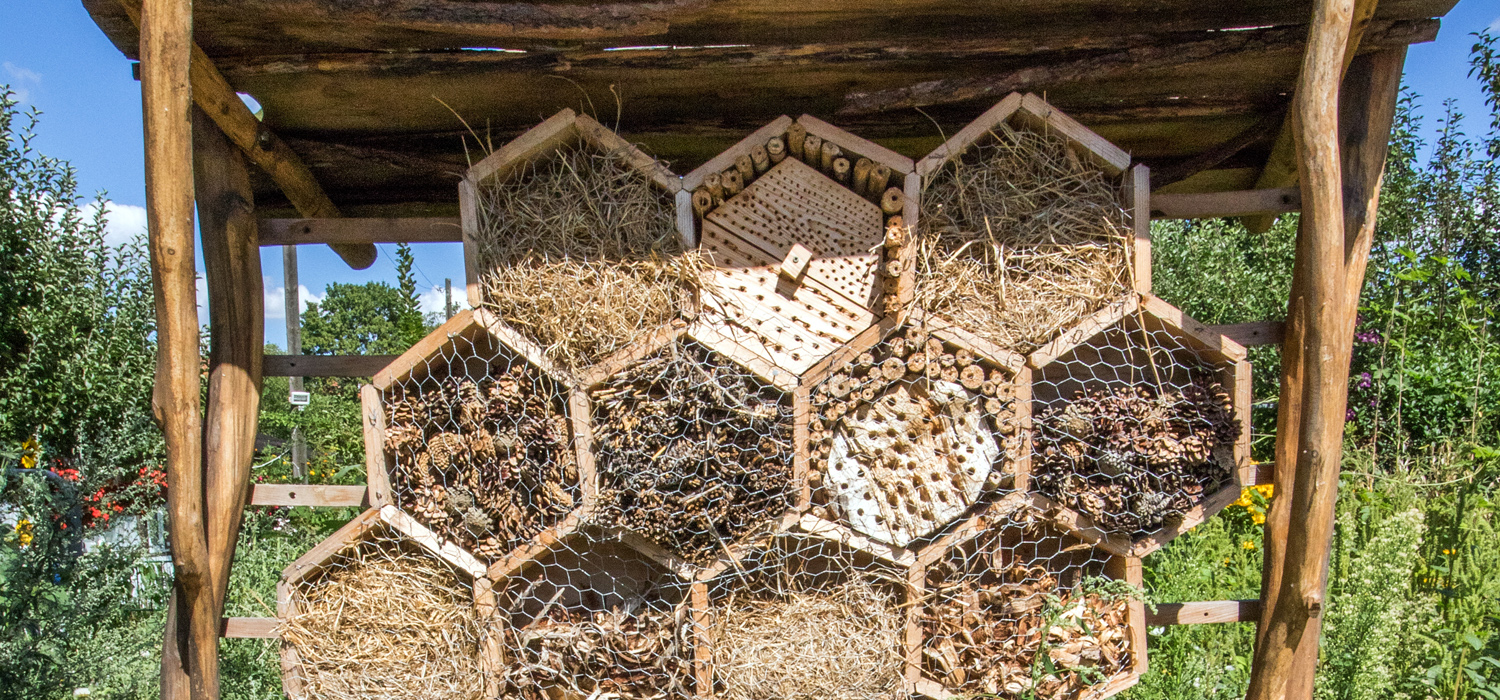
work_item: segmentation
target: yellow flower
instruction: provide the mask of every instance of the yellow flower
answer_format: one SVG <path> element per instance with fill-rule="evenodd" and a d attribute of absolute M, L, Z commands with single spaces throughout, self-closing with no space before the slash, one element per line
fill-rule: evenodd
<path fill-rule="evenodd" d="M 35 437 L 29 437 L 22 445 L 22 450 L 21 465 L 23 469 L 31 469 L 35 467 L 38 461 L 39 445 Z"/>
<path fill-rule="evenodd" d="M 1251 518 L 1254 523 L 1258 525 L 1263 525 L 1266 521 L 1266 517 L 1264 513 L 1256 512 L 1251 512 Z"/>
<path fill-rule="evenodd" d="M 1452 555 L 1454 550 L 1450 549 L 1445 549 L 1441 552 L 1445 555 Z"/>
<path fill-rule="evenodd" d="M 15 531 L 21 547 L 25 547 L 30 545 L 34 537 L 33 533 L 34 527 L 32 523 L 29 519 L 21 518 L 15 526 Z"/>
<path fill-rule="evenodd" d="M 1273 497 L 1274 493 L 1274 484 L 1264 484 L 1251 487 L 1256 491 L 1260 493 L 1264 498 L 1269 499 Z"/>
<path fill-rule="evenodd" d="M 1256 549 L 1256 546 L 1254 542 L 1249 540 L 1242 542 L 1241 547 L 1243 549 L 1249 551 Z"/>

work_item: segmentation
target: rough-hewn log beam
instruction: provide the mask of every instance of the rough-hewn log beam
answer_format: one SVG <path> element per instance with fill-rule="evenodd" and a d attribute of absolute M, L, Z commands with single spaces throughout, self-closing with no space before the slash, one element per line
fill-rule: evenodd
<path fill-rule="evenodd" d="M 292 150 L 253 115 L 207 55 L 189 38 L 192 99 L 218 126 L 220 130 L 272 179 L 302 215 L 309 217 L 338 217 L 340 213 L 297 154 Z M 352 268 L 361 269 L 369 267 L 376 259 L 376 249 L 371 245 L 339 245 L 331 246 Z M 119 0 L 120 5 L 138 26 L 140 21 L 134 0 Z"/>
<path fill-rule="evenodd" d="M 315 219 L 266 218 L 260 221 L 260 246 L 275 246 L 326 243 L 350 244 L 441 242 L 462 242 L 460 220 L 456 217 L 417 217 L 413 218 L 349 218 Z"/>

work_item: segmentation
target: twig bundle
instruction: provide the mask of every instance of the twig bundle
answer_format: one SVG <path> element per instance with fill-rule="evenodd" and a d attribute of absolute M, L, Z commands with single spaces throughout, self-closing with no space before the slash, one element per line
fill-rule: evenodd
<path fill-rule="evenodd" d="M 724 554 L 729 544 L 754 528 L 769 522 L 791 505 L 795 488 L 792 482 L 793 445 L 791 399 L 718 354 L 690 343 L 670 345 L 593 391 L 600 490 L 598 517 L 612 525 L 631 529 L 659 543 L 690 562 L 702 564 Z"/>
<path fill-rule="evenodd" d="M 396 458 L 392 486 L 398 501 L 435 533 L 468 549 L 482 560 L 494 561 L 566 514 L 580 501 L 576 461 L 570 445 L 567 421 L 554 395 L 558 389 L 531 367 L 519 361 L 484 378 L 452 377 L 413 387 L 398 386 L 388 401 L 388 426 L 385 437 L 385 449 Z"/>
<path fill-rule="evenodd" d="M 691 647 L 684 637 L 685 628 L 674 611 L 645 608 L 632 611 L 583 612 L 552 605 L 545 615 L 523 629 L 508 629 L 502 634 L 507 656 L 511 661 L 503 673 L 500 698 L 543 699 L 553 697 L 559 688 L 578 697 L 675 698 L 690 696 L 686 685 L 690 671 Z"/>
<path fill-rule="evenodd" d="M 1086 514 L 1102 529 L 1142 536 L 1180 518 L 1206 495 L 1216 492 L 1230 477 L 1234 465 L 1233 446 L 1241 431 L 1228 392 L 1206 372 L 1196 371 L 1189 384 L 1179 389 L 1159 389 L 1137 386 L 1079 393 L 1064 405 L 1046 408 L 1036 422 L 1033 482 L 1040 492 Z"/>
<path fill-rule="evenodd" d="M 470 586 L 442 562 L 408 548 L 385 542 L 364 544 L 340 556 L 335 568 L 296 589 L 297 612 L 281 624 L 280 635 L 300 656 L 307 697 L 328 700 L 401 700 L 478 699 L 484 696 L 483 674 L 479 665 L 479 631 Z"/>
<path fill-rule="evenodd" d="M 860 576 L 827 592 L 798 591 L 771 598 L 733 595 L 710 610 L 715 684 L 723 689 L 717 696 L 733 700 L 857 700 L 893 696 L 901 683 L 904 660 L 900 650 L 905 620 L 895 594 L 884 591 Z"/>
<path fill-rule="evenodd" d="M 701 264 L 695 252 L 684 252 L 675 225 L 675 204 L 671 197 L 652 188 L 644 176 L 629 167 L 623 155 L 580 146 L 564 150 L 501 182 L 480 183 L 476 263 L 481 277 L 484 305 L 543 349 L 549 358 L 568 369 L 582 369 L 627 344 L 644 330 L 667 322 L 678 315 L 695 284 Z"/>
<path fill-rule="evenodd" d="M 942 316 L 1005 348 L 1027 353 L 1129 290 L 1126 214 L 1121 207 L 1119 188 L 1101 171 L 1082 162 L 1061 136 L 1014 129 L 1002 123 L 989 133 L 990 137 L 938 171 L 924 191 L 917 239 L 915 298 L 917 305 Z"/>

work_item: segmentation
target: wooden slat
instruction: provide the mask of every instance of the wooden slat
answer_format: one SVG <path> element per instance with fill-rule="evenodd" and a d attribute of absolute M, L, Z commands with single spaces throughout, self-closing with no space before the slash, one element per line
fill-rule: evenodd
<path fill-rule="evenodd" d="M 226 617 L 222 620 L 220 636 L 226 638 L 256 638 L 273 639 L 279 637 L 276 630 L 281 621 L 276 618 L 242 617 Z"/>
<path fill-rule="evenodd" d="M 302 506 L 325 507 L 367 506 L 367 486 L 361 485 L 262 484 L 254 484 L 250 499 L 250 505 L 263 506 Z"/>
<path fill-rule="evenodd" d="M 266 218 L 259 221 L 259 246 L 271 246 L 313 244 L 458 242 L 462 240 L 459 217 L 423 217 L 419 218 Z"/>
<path fill-rule="evenodd" d="M 395 360 L 399 356 L 389 355 L 344 355 L 322 356 L 298 355 L 265 355 L 263 362 L 264 376 L 340 377 L 371 377 Z"/>
<path fill-rule="evenodd" d="M 1246 323 L 1209 325 L 1208 329 L 1234 341 L 1242 346 L 1249 347 L 1281 344 L 1284 338 L 1285 326 L 1285 321 L 1263 321 Z"/>
<path fill-rule="evenodd" d="M 1274 214 L 1301 211 L 1301 193 L 1297 187 L 1188 194 L 1154 194 L 1150 200 L 1153 219 L 1196 219 L 1243 216 L 1258 214 Z"/>
<path fill-rule="evenodd" d="M 1157 604 L 1155 613 L 1147 611 L 1147 624 L 1152 626 L 1167 625 L 1202 624 L 1259 621 L 1261 614 L 1261 601 L 1256 599 L 1244 600 L 1206 601 L 1179 603 Z"/>

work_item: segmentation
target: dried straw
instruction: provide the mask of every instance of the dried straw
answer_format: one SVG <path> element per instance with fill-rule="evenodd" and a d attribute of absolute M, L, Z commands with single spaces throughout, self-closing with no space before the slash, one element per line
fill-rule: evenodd
<path fill-rule="evenodd" d="M 306 697 L 333 700 L 405 700 L 481 698 L 485 690 L 479 665 L 478 630 L 471 589 L 445 564 L 408 547 L 363 545 L 340 555 L 340 560 L 331 571 L 298 587 L 296 613 L 280 626 L 284 642 L 294 647 L 301 658 Z"/>
<path fill-rule="evenodd" d="M 716 680 L 722 687 L 721 697 L 731 700 L 772 700 L 782 698 L 805 700 L 855 700 L 895 695 L 901 683 L 903 664 L 900 645 L 905 623 L 894 595 L 882 591 L 860 577 L 825 593 L 793 592 L 770 600 L 732 597 L 712 610 L 714 639 L 713 658 Z"/>
<path fill-rule="evenodd" d="M 539 346 L 555 362 L 570 369 L 581 369 L 623 347 L 645 330 L 667 322 L 678 315 L 703 266 L 695 251 L 684 252 L 675 225 L 675 203 L 669 195 L 658 191 L 620 155 L 580 146 L 567 149 L 500 182 L 480 183 L 477 263 L 483 291 L 482 304 Z"/>
<path fill-rule="evenodd" d="M 990 132 L 990 137 L 941 169 L 924 190 L 917 242 L 915 302 L 1003 347 L 1027 353 L 1125 293 L 1129 289 L 1126 215 L 1120 204 L 1120 189 L 1105 173 L 1082 162 L 1061 136 L 1014 129 L 1002 123 Z"/>

